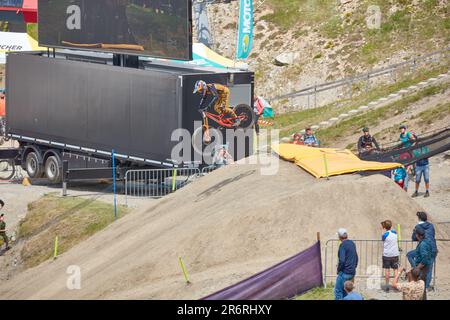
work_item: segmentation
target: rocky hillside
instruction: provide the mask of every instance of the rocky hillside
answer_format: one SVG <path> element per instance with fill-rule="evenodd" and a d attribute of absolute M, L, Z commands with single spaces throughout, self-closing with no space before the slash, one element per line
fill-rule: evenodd
<path fill-rule="evenodd" d="M 258 94 L 271 97 L 311 85 L 403 61 L 415 56 L 448 47 L 450 38 L 450 2 L 446 0 L 277 0 L 255 1 L 255 34 L 254 49 L 248 63 L 256 75 Z M 228 57 L 234 56 L 238 10 L 238 2 L 233 0 L 230 4 L 220 3 L 209 6 L 210 16 L 213 25 L 216 50 Z"/>

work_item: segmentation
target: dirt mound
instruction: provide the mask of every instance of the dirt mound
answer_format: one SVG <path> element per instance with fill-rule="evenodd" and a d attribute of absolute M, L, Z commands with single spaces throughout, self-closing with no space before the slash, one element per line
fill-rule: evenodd
<path fill-rule="evenodd" d="M 275 264 L 315 243 L 316 232 L 321 232 L 323 240 L 334 238 L 337 227 L 346 227 L 353 238 L 378 239 L 380 235 L 380 220 L 388 218 L 402 225 L 403 230 L 411 230 L 416 222 L 415 212 L 421 208 L 390 180 L 382 176 L 361 177 L 357 175 L 340 176 L 328 180 L 316 180 L 293 164 L 281 161 L 277 175 L 262 176 L 258 165 L 234 165 L 216 171 L 164 199 L 154 202 L 147 208 L 131 214 L 69 251 L 55 261 L 47 262 L 2 284 L 0 294 L 1 299 L 70 299 L 113 299 L 117 298 L 150 299 L 197 299 L 238 281 Z M 66 284 L 70 275 L 66 273 L 68 266 L 79 266 L 81 270 L 81 290 L 68 290 Z M 186 286 L 178 260 L 179 256 L 184 259 L 192 285 Z"/>

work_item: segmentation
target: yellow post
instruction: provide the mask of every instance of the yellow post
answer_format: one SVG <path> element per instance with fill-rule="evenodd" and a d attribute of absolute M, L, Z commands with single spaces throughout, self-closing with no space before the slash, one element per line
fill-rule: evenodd
<path fill-rule="evenodd" d="M 55 237 L 54 248 L 54 257 L 52 258 L 56 259 L 58 254 L 58 236 Z"/>
<path fill-rule="evenodd" d="M 324 152 L 323 156 L 325 168 L 325 172 L 327 180 L 329 179 L 328 165 L 326 155 Z"/>
<path fill-rule="evenodd" d="M 179 262 L 183 272 L 185 279 L 186 283 L 189 284 L 190 284 L 190 283 L 187 271 L 183 262 L 182 258 L 180 256 L 179 258 Z"/>
<path fill-rule="evenodd" d="M 173 170 L 172 185 L 172 191 L 173 193 L 176 189 L 176 181 L 177 173 L 177 169 L 175 169 Z"/>

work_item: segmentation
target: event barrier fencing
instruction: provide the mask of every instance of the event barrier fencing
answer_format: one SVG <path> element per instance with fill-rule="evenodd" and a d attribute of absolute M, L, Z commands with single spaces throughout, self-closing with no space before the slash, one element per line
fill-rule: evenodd
<path fill-rule="evenodd" d="M 358 240 L 350 239 L 355 243 L 359 260 L 356 272 L 356 279 L 365 279 L 367 282 L 367 287 L 372 286 L 372 289 L 378 289 L 384 278 L 382 266 L 383 244 L 383 240 Z M 338 252 L 340 241 L 337 239 L 327 240 L 325 247 L 323 281 L 326 288 L 328 280 L 335 280 L 337 276 Z M 410 266 L 406 256 L 408 252 L 416 248 L 418 242 L 414 242 L 411 240 L 399 240 L 400 257 L 399 258 L 401 266 L 408 268 Z M 436 270 L 437 258 L 434 265 L 432 284 L 436 289 Z"/>
<path fill-rule="evenodd" d="M 321 250 L 320 241 L 318 241 L 313 246 L 294 256 L 268 269 L 238 283 L 203 298 L 202 300 L 274 300 L 287 299 L 303 293 L 311 289 L 322 286 L 322 273 Z"/>
<path fill-rule="evenodd" d="M 174 192 L 188 184 L 201 175 L 199 168 L 175 168 L 173 169 L 159 169 L 137 170 L 131 170 L 127 171 L 125 179 L 125 202 L 128 203 L 128 197 L 135 197 L 158 198 L 162 197 Z"/>

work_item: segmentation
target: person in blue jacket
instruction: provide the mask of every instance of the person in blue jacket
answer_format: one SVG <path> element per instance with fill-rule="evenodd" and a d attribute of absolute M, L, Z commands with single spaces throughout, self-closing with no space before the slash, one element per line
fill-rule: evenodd
<path fill-rule="evenodd" d="M 427 289 L 430 288 L 432 278 L 433 268 L 438 252 L 437 246 L 435 238 L 435 229 L 433 224 L 427 221 L 427 214 L 424 212 L 417 212 L 417 216 L 419 220 L 419 222 L 413 231 L 412 237 L 412 241 L 420 241 L 417 237 L 416 232 L 419 228 L 424 230 L 425 235 L 425 239 L 430 242 L 432 256 L 426 276 L 425 284 Z M 417 249 L 407 252 L 407 257 L 410 264 L 413 269 L 418 265 L 417 258 Z"/>
<path fill-rule="evenodd" d="M 341 300 L 346 297 L 347 294 L 344 289 L 344 284 L 346 281 L 353 280 L 356 274 L 356 270 L 358 263 L 358 256 L 355 243 L 348 239 L 348 234 L 346 229 L 340 228 L 338 231 L 338 235 L 341 242 L 338 252 L 338 261 L 337 274 L 338 274 L 334 290 L 335 300 Z"/>

